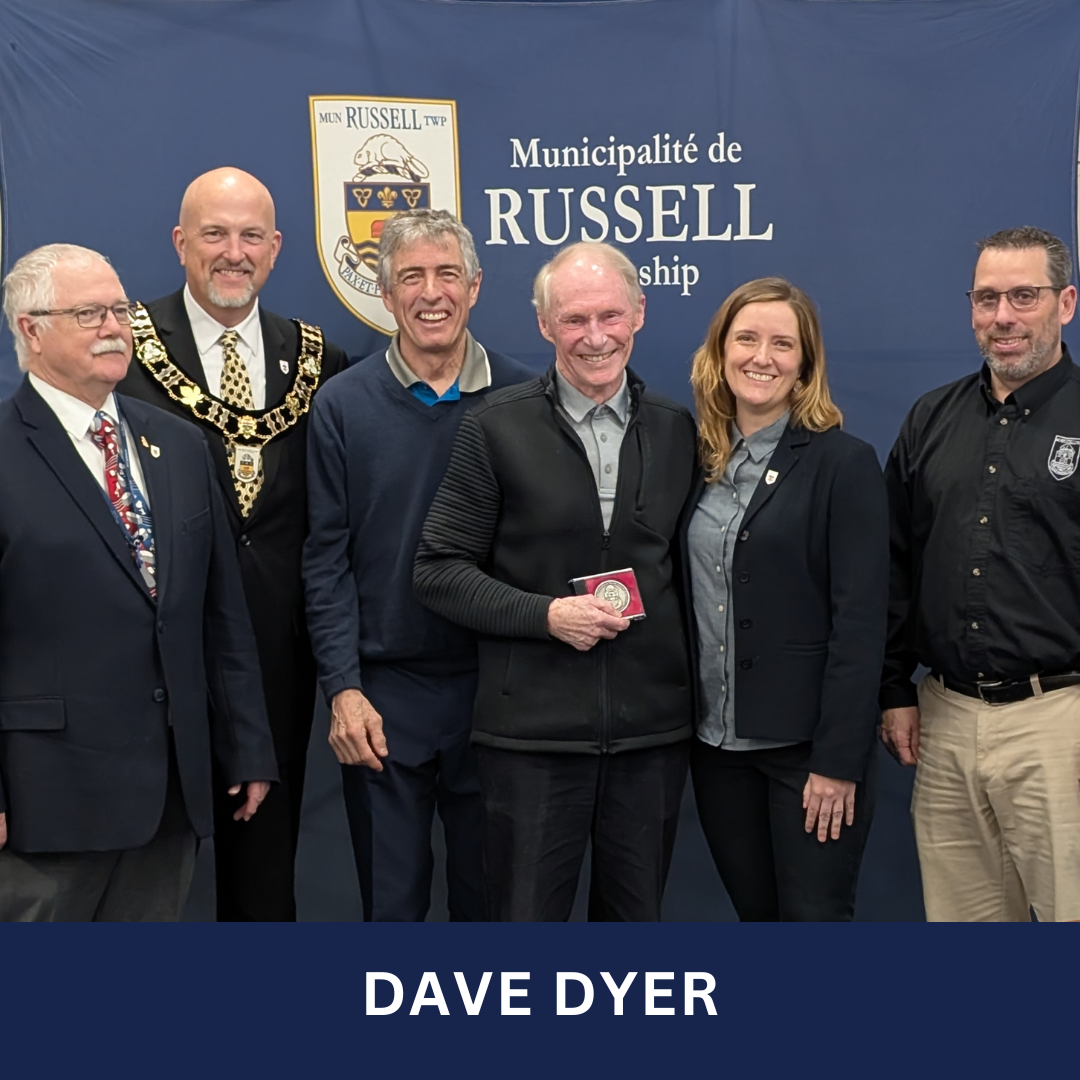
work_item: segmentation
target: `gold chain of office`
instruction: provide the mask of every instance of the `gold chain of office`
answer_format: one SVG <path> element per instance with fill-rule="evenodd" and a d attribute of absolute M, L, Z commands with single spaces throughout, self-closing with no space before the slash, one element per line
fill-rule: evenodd
<path fill-rule="evenodd" d="M 293 384 L 281 405 L 261 413 L 252 413 L 236 409 L 215 398 L 209 396 L 176 365 L 171 361 L 144 306 L 137 303 L 132 308 L 131 323 L 135 352 L 139 361 L 172 400 L 186 407 L 200 420 L 217 428 L 229 442 L 261 447 L 296 424 L 307 412 L 318 383 L 323 357 L 323 336 L 319 328 L 294 319 L 300 333 L 300 349 Z"/>

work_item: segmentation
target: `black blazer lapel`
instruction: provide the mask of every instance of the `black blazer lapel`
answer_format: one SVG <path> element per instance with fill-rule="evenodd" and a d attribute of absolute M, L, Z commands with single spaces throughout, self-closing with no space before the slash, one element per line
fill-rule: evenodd
<path fill-rule="evenodd" d="M 173 536 L 174 518 L 172 504 L 172 492 L 168 477 L 170 463 L 155 440 L 152 421 L 144 415 L 137 402 L 125 397 L 120 404 L 134 445 L 130 448 L 137 452 L 145 484 L 153 529 L 155 565 L 156 569 L 155 580 L 160 604 L 167 590 L 169 574 L 173 559 Z"/>
<path fill-rule="evenodd" d="M 280 318 L 266 311 L 260 305 L 260 321 L 263 340 L 264 358 L 266 377 L 265 408 L 272 409 L 279 405 L 292 385 L 295 377 L 296 355 L 289 355 L 296 350 L 286 352 L 287 344 Z M 282 370 L 282 360 L 288 366 Z"/>
<path fill-rule="evenodd" d="M 183 289 L 155 303 L 152 315 L 154 324 L 170 357 L 185 374 L 199 385 L 204 392 L 210 393 L 205 373 L 191 329 L 183 299 Z"/>
<path fill-rule="evenodd" d="M 757 513 L 772 497 L 791 474 L 798 464 L 801 450 L 810 440 L 810 433 L 802 428 L 793 428 L 789 426 L 785 431 L 768 464 L 766 471 L 755 490 L 741 524 L 746 527 Z"/>
<path fill-rule="evenodd" d="M 264 362 L 266 375 L 265 407 L 268 411 L 280 405 L 294 382 L 298 347 L 290 348 L 286 333 L 291 324 L 260 307 L 260 322 L 263 339 Z M 248 525 L 258 516 L 261 507 L 266 504 L 268 494 L 274 483 L 280 462 L 283 445 L 283 439 L 273 439 L 262 447 L 263 486 L 246 521 Z M 283 359 L 287 365 L 287 370 L 282 370 L 281 363 Z"/>
<path fill-rule="evenodd" d="M 83 513 L 89 520 L 130 579 L 150 602 L 151 597 L 136 566 L 120 526 L 113 516 L 104 493 L 92 476 L 56 415 L 25 378 L 14 395 L 14 401 L 27 428 L 28 439 Z"/>

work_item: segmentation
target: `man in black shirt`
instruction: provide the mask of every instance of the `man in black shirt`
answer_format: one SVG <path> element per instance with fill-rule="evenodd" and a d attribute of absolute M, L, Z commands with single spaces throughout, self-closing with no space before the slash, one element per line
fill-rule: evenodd
<path fill-rule="evenodd" d="M 890 495 L 892 562 L 889 640 L 881 693 L 883 741 L 902 763 L 918 765 L 912 808 L 929 920 L 1027 920 L 1032 908 L 1040 921 L 1080 919 L 1080 573 L 1080 375 L 1061 339 L 1061 327 L 1073 318 L 1077 300 L 1067 247 L 1050 233 L 1027 227 L 1002 231 L 982 241 L 970 296 L 975 337 L 986 362 L 980 372 L 923 396 L 908 414 L 885 470 Z M 916 689 L 910 678 L 920 662 L 932 670 Z"/>

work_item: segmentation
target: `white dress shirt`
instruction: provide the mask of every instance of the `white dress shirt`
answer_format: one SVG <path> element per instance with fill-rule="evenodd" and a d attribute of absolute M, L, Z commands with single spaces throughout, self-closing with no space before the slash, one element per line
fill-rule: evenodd
<path fill-rule="evenodd" d="M 266 379 L 264 348 L 257 300 L 248 316 L 237 326 L 229 328 L 220 323 L 202 308 L 185 285 L 183 297 L 192 332 L 210 392 L 214 396 L 220 398 L 220 389 L 224 360 L 220 339 L 225 330 L 232 329 L 238 333 L 237 351 L 247 368 L 251 384 L 254 410 L 265 409 Z"/>
<path fill-rule="evenodd" d="M 106 493 L 104 452 L 92 441 L 91 424 L 97 410 L 92 406 L 49 384 L 33 373 L 28 374 L 32 386 L 50 407 L 71 439 L 76 449 L 99 485 Z M 124 423 L 123 430 L 125 436 L 132 479 L 142 494 L 148 509 L 150 504 L 149 493 L 145 484 L 135 440 L 128 425 Z M 110 394 L 101 410 L 117 428 L 118 414 L 115 394 Z"/>

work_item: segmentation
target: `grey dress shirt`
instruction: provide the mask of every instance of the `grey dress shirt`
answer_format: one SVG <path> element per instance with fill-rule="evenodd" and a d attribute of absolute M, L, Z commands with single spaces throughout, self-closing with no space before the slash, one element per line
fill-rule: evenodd
<path fill-rule="evenodd" d="M 688 534 L 693 601 L 699 641 L 700 677 L 705 713 L 697 734 L 706 744 L 730 750 L 768 749 L 792 744 L 788 741 L 742 738 L 735 735 L 734 696 L 734 616 L 730 599 L 735 542 L 747 507 L 789 422 L 788 411 L 775 422 L 745 438 L 733 424 L 734 445 L 723 478 L 708 485 L 691 520 Z"/>
<path fill-rule="evenodd" d="M 605 532 L 610 528 L 617 485 L 619 457 L 628 418 L 630 401 L 627 377 L 624 369 L 620 387 L 607 401 L 598 404 L 580 392 L 556 368 L 556 380 L 560 408 L 584 446 L 596 482 Z"/>

